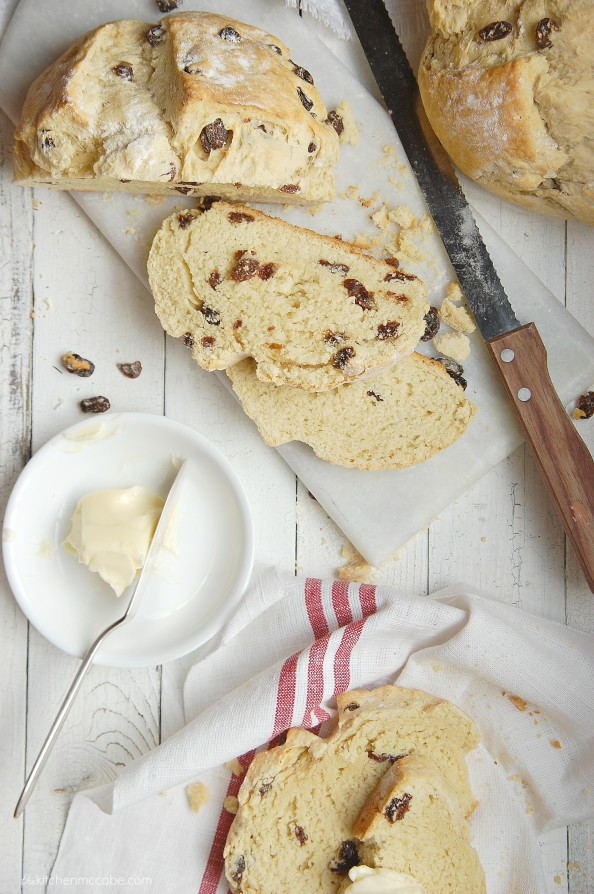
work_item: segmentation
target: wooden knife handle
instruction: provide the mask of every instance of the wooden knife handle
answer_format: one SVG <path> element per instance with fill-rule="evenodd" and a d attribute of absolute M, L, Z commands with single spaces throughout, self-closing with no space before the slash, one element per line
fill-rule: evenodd
<path fill-rule="evenodd" d="M 497 337 L 487 343 L 530 446 L 561 517 L 565 529 L 572 543 L 590 588 L 594 593 L 594 461 L 587 447 L 578 434 L 555 390 L 548 372 L 546 350 L 534 322 Z"/>

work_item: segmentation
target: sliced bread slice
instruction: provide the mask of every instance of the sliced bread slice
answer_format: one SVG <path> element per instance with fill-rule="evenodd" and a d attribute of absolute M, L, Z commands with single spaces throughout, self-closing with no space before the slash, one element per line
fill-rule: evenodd
<path fill-rule="evenodd" d="M 173 214 L 163 223 L 153 242 L 147 267 L 158 316 L 168 334 L 183 338 L 191 346 L 194 359 L 206 370 L 225 369 L 248 357 L 254 357 L 258 379 L 278 385 L 288 385 L 319 392 L 391 366 L 413 350 L 425 328 L 424 315 L 427 309 L 422 282 L 387 262 L 370 257 L 352 245 L 292 225 L 251 208 L 220 201 L 202 213 L 196 210 Z"/>

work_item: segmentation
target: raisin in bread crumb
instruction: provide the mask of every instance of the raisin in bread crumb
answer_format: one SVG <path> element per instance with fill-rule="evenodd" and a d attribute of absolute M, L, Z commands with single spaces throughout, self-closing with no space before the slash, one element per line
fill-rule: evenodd
<path fill-rule="evenodd" d="M 360 842 L 359 855 L 364 865 L 389 868 L 413 876 L 427 892 L 478 894 L 485 891 L 484 873 L 477 854 L 470 844 L 469 827 L 462 811 L 457 793 L 432 760 L 420 754 L 411 754 L 398 760 L 388 767 L 372 792 L 353 825 L 353 837 Z"/>
<path fill-rule="evenodd" d="M 309 444 L 319 457 L 334 464 L 368 470 L 400 468 L 424 461 L 451 444 L 465 432 L 475 409 L 442 364 L 421 355 L 414 353 L 378 376 L 315 394 L 288 387 L 276 387 L 258 380 L 253 360 L 247 360 L 228 370 L 228 375 L 245 411 L 256 423 L 265 442 L 272 447 L 297 439 Z"/>
<path fill-rule="evenodd" d="M 385 686 L 372 691 L 356 690 L 338 696 L 337 728 L 328 739 L 322 739 L 303 729 L 289 730 L 285 744 L 258 754 L 252 763 L 239 792 L 239 809 L 230 830 L 225 849 L 225 871 L 232 890 L 244 894 L 327 894 L 344 890 L 349 868 L 363 861 L 365 842 L 355 839 L 353 827 L 374 789 L 388 768 L 411 752 L 429 758 L 455 792 L 461 816 L 472 811 L 473 802 L 464 755 L 478 745 L 478 731 L 470 718 L 450 703 L 421 691 Z M 482 894 L 484 887 L 480 887 L 464 889 L 464 894 Z"/>
<path fill-rule="evenodd" d="M 425 328 L 423 317 L 427 309 L 422 282 L 340 240 L 302 229 L 247 207 L 218 202 L 205 212 L 181 212 L 168 218 L 157 233 L 149 255 L 148 270 L 157 313 L 167 333 L 177 337 L 192 335 L 194 359 L 207 370 L 227 368 L 250 356 L 257 362 L 256 375 L 263 381 L 319 392 L 389 367 L 413 350 Z"/>
<path fill-rule="evenodd" d="M 26 185 L 41 184 L 62 189 L 225 196 L 237 200 L 307 203 L 331 200 L 334 188 L 334 170 L 339 154 L 339 138 L 327 120 L 327 110 L 309 72 L 294 63 L 288 47 L 268 32 L 222 15 L 203 12 L 181 12 L 155 23 L 127 20 L 106 23 L 83 37 L 36 79 L 29 90 L 15 136 L 15 180 Z"/>

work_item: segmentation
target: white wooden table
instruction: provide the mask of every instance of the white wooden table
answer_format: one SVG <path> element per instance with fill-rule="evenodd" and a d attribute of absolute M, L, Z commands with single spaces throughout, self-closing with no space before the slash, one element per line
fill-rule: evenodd
<path fill-rule="evenodd" d="M 86 393 L 84 382 L 61 372 L 59 359 L 66 350 L 75 350 L 97 363 L 94 393 L 107 393 L 114 409 L 162 413 L 195 426 L 223 450 L 240 474 L 249 496 L 255 520 L 257 560 L 312 575 L 330 576 L 342 562 L 343 536 L 275 452 L 263 445 L 253 427 L 216 379 L 196 369 L 182 345 L 164 337 L 148 294 L 67 194 L 13 187 L 10 169 L 12 125 L 1 116 L 0 407 L 0 483 L 2 507 L 25 461 L 52 435 L 81 418 L 78 402 Z M 0 748 L 2 827 L 0 834 L 0 894 L 27 891 L 50 873 L 71 798 L 76 791 L 113 780 L 122 768 L 182 725 L 180 684 L 194 656 L 164 666 L 135 670 L 92 668 L 23 820 L 10 818 L 26 772 L 36 755 L 77 664 L 44 640 L 20 613 L 2 575 L 0 579 L 0 667 L 1 725 Z M 392 562 L 380 569 L 379 581 L 406 592 L 423 595 L 462 580 L 522 608 L 594 634 L 594 601 L 541 483 L 532 455 L 523 446 L 447 509 Z M 586 328 L 594 332 L 594 243 L 592 230 L 580 225 L 532 216 L 473 187 L 468 195 L 475 206 Z M 551 833 L 541 839 L 549 892 L 594 893 L 594 823 Z M 370 73 L 359 46 L 341 41 L 316 22 L 310 22 L 329 47 L 371 87 Z M 424 33 L 423 5 L 403 2 L 400 27 Z M 143 375 L 133 383 L 121 377 L 114 363 L 142 359 Z M 0 30 L 4 29 L 17 0 L 0 0 Z M 579 429 L 594 448 L 594 422 L 584 422 Z"/>

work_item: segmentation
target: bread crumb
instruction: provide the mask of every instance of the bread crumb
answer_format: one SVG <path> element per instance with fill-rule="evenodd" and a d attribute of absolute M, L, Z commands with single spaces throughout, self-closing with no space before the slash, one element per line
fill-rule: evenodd
<path fill-rule="evenodd" d="M 140 212 L 139 209 L 134 208 L 136 209 L 131 209 L 126 212 L 128 217 L 133 217 L 137 216 Z"/>
<path fill-rule="evenodd" d="M 225 764 L 226 768 L 234 775 L 238 777 L 242 776 L 244 772 L 243 768 L 238 758 L 234 758 Z"/>
<path fill-rule="evenodd" d="M 166 195 L 154 194 L 148 194 L 144 196 L 144 201 L 149 204 L 155 206 L 163 205 L 162 204 L 170 197 Z"/>
<path fill-rule="evenodd" d="M 325 206 L 321 204 L 317 204 L 319 205 L 310 206 L 306 209 L 308 214 L 313 217 L 314 216 L 318 214 L 324 207 Z"/>
<path fill-rule="evenodd" d="M 402 189 L 403 185 L 402 181 L 395 177 L 389 177 L 389 182 L 398 189 Z"/>
<path fill-rule="evenodd" d="M 481 538 L 481 542 L 484 543 L 488 542 L 487 541 L 487 537 L 486 536 L 482 536 Z"/>
<path fill-rule="evenodd" d="M 476 327 L 469 313 L 465 307 L 456 305 L 446 297 L 443 301 L 439 310 L 439 314 L 442 320 L 449 326 L 457 332 L 471 333 L 475 331 Z"/>
<path fill-rule="evenodd" d="M 454 281 L 446 286 L 446 296 L 449 301 L 456 304 L 463 300 L 464 296 L 461 288 L 458 282 Z"/>
<path fill-rule="evenodd" d="M 38 199 L 33 199 L 32 202 L 32 207 L 34 211 L 38 210 L 41 206 L 42 202 Z"/>
<path fill-rule="evenodd" d="M 551 746 L 556 749 L 561 749 L 562 747 L 560 742 L 558 741 L 560 740 L 554 739 L 556 740 L 551 740 Z"/>
<path fill-rule="evenodd" d="M 393 146 L 388 144 L 388 145 L 383 146 L 382 149 L 383 153 L 387 155 L 393 155 L 394 153 L 394 148 Z"/>
<path fill-rule="evenodd" d="M 433 340 L 433 344 L 437 351 L 446 356 L 460 363 L 466 359 L 470 353 L 470 342 L 468 338 L 465 334 L 454 332 L 436 336 Z"/>
<path fill-rule="evenodd" d="M 366 561 L 351 543 L 347 541 L 341 551 L 342 557 L 346 559 L 346 564 L 337 569 L 337 579 L 355 583 L 367 583 L 371 584 L 376 583 L 376 579 L 377 569 Z"/>
<path fill-rule="evenodd" d="M 554 879 L 555 884 L 560 885 L 561 885 L 561 879 L 560 875 L 556 875 L 555 874 Z"/>
<path fill-rule="evenodd" d="M 132 226 L 130 227 L 126 227 L 124 230 L 124 234 L 128 236 L 134 236 L 137 232 L 137 228 Z"/>
<path fill-rule="evenodd" d="M 378 229 L 387 229 L 390 225 L 390 221 L 388 211 L 386 205 L 382 205 L 373 215 L 370 215 L 370 218 L 374 224 Z"/>
<path fill-rule="evenodd" d="M 380 194 L 378 190 L 376 190 L 371 197 L 367 198 L 359 197 L 359 202 L 361 206 L 367 208 L 374 204 L 378 202 L 380 198 Z"/>
<path fill-rule="evenodd" d="M 429 215 L 425 215 L 423 218 L 421 218 L 418 224 L 418 230 L 422 233 L 428 233 L 432 232 L 434 228 L 434 224 L 432 219 Z"/>
<path fill-rule="evenodd" d="M 344 128 L 342 132 L 339 136 L 339 142 L 347 144 L 358 145 L 359 141 L 359 133 L 350 104 L 345 99 L 337 105 L 336 110 L 337 114 L 342 118 Z"/>
<path fill-rule="evenodd" d="M 586 413 L 582 410 L 578 408 L 575 408 L 572 413 L 572 417 L 577 420 L 581 419 L 586 418 Z"/>
<path fill-rule="evenodd" d="M 417 221 L 414 214 L 408 205 L 402 204 L 393 209 L 389 213 L 389 218 L 394 222 L 404 229 L 412 228 L 416 225 Z"/>
<path fill-rule="evenodd" d="M 411 237 L 412 233 L 417 231 L 406 230 L 406 231 L 400 233 L 397 238 L 399 251 L 405 255 L 411 260 L 416 261 L 423 261 L 426 257 L 425 253 L 417 246 Z"/>
<path fill-rule="evenodd" d="M 185 789 L 190 809 L 196 813 L 209 801 L 209 792 L 207 786 L 202 782 L 199 781 L 189 785 Z"/>
<path fill-rule="evenodd" d="M 527 702 L 519 696 L 515 695 L 508 695 L 507 697 L 518 710 L 525 713 L 527 706 Z"/>
<path fill-rule="evenodd" d="M 228 796 L 224 799 L 223 806 L 224 810 L 232 814 L 236 814 L 238 810 L 239 804 L 237 796 Z"/>

